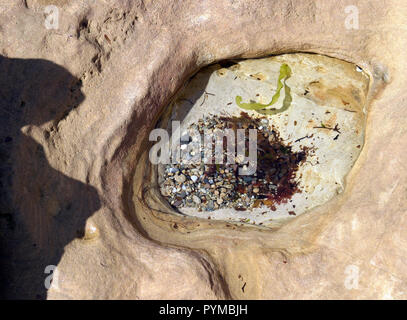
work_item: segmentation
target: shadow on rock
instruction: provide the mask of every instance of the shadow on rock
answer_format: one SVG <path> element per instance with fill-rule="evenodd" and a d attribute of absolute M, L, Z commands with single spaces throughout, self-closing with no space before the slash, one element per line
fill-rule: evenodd
<path fill-rule="evenodd" d="M 2 297 L 10 299 L 46 299 L 45 279 L 51 274 L 45 272 L 45 268 L 50 265 L 58 265 L 65 248 L 74 238 L 83 237 L 86 221 L 100 206 L 98 194 L 95 188 L 68 177 L 51 167 L 47 160 L 43 147 L 23 131 L 32 126 L 46 125 L 47 130 L 40 130 L 48 140 L 58 127 L 58 123 L 85 99 L 81 89 L 81 81 L 72 75 L 65 69 L 49 61 L 33 59 L 11 59 L 0 56 L 0 232 Z"/>

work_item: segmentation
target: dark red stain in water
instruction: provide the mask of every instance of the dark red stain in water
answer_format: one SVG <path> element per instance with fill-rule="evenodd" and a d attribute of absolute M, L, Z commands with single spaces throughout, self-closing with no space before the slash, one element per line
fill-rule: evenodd
<path fill-rule="evenodd" d="M 243 183 L 236 186 L 237 193 L 254 195 L 258 201 L 257 206 L 262 203 L 276 211 L 275 204 L 286 203 L 295 193 L 300 192 L 298 184 L 295 180 L 295 175 L 298 170 L 300 164 L 305 161 L 309 150 L 303 146 L 300 152 L 293 152 L 291 145 L 284 143 L 278 132 L 273 126 L 271 131 L 265 128 L 261 123 L 261 119 L 253 119 L 246 113 L 242 112 L 240 117 L 221 117 L 221 120 L 225 123 L 225 127 L 236 129 L 244 128 L 248 129 L 252 128 L 257 129 L 257 142 L 258 146 L 257 163 L 257 179 L 263 179 L 274 184 L 278 189 L 270 191 L 267 184 L 263 184 L 258 181 L 251 182 L 252 186 Z M 259 188 L 259 192 L 255 194 L 251 192 L 251 187 L 255 187 Z M 235 175 L 238 176 L 238 170 L 235 166 Z M 248 138 L 246 142 L 246 151 L 248 148 Z M 258 128 L 263 126 L 263 130 Z M 214 166 L 214 170 L 219 169 Z"/>

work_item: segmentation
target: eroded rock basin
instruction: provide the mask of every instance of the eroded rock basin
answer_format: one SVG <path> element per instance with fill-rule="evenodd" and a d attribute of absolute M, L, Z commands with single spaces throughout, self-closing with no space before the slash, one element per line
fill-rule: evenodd
<path fill-rule="evenodd" d="M 158 179 L 162 195 L 178 213 L 207 219 L 221 220 L 262 225 L 279 224 L 304 213 L 326 202 L 344 190 L 346 176 L 358 157 L 363 146 L 366 114 L 364 109 L 369 80 L 368 76 L 356 65 L 324 56 L 311 54 L 287 54 L 268 58 L 247 60 L 213 65 L 203 69 L 192 78 L 179 93 L 160 120 L 159 126 L 172 134 L 171 143 L 177 139 L 172 126 L 175 120 L 181 123 L 182 151 L 187 156 L 184 161 L 158 165 Z M 217 124 L 219 130 L 227 119 L 243 117 L 241 113 L 258 123 L 255 129 L 266 132 L 266 138 L 277 135 L 283 148 L 292 155 L 307 152 L 294 171 L 284 170 L 276 166 L 279 180 L 264 179 L 264 172 L 259 172 L 259 167 L 264 169 L 265 153 L 257 153 L 257 171 L 250 175 L 240 176 L 235 165 L 208 165 L 203 151 L 201 162 L 192 164 L 186 160 L 196 155 L 190 147 L 200 141 L 194 138 L 191 128 L 205 129 L 214 118 L 223 119 Z M 277 190 L 282 187 L 282 182 L 288 180 L 293 190 L 284 197 L 276 198 Z M 288 65 L 289 75 L 282 74 L 283 67 Z M 206 133 L 201 130 L 202 143 Z M 280 162 L 281 156 L 273 159 Z"/>
<path fill-rule="evenodd" d="M 39 293 L 49 299 L 381 299 L 402 299 L 406 297 L 406 221 L 405 112 L 405 26 L 406 6 L 400 1 L 352 2 L 353 11 L 348 16 L 349 3 L 321 1 L 233 1 L 166 2 L 154 1 L 61 1 L 55 4 L 59 9 L 59 28 L 49 30 L 43 24 L 50 16 L 43 11 L 50 0 L 6 1 L 1 7 L 2 58 L 18 68 L 4 71 L 3 90 L 17 95 L 13 101 L 3 99 L 3 151 L 13 150 L 14 156 L 3 165 L 2 202 L 8 206 L 2 212 L 16 217 L 17 229 L 4 235 L 10 254 L 1 259 L 8 271 L 3 286 L 8 289 L 10 298 L 37 298 Z M 316 52 L 355 63 L 369 74 L 368 115 L 363 149 L 346 178 L 345 190 L 330 201 L 295 218 L 276 229 L 187 216 L 160 194 L 159 186 L 150 183 L 147 138 L 158 117 L 182 84 L 196 71 L 215 62 L 234 57 L 249 59 L 290 51 Z M 48 265 L 58 266 L 59 281 L 55 278 L 49 291 L 43 283 L 52 275 L 43 273 Z M 85 223 L 98 231 L 95 238 L 78 238 Z M 239 92 L 243 104 L 258 99 L 253 92 Z M 359 28 L 347 29 L 348 17 L 353 17 Z M 293 74 L 287 83 L 294 92 L 295 69 L 290 64 Z M 339 77 L 330 88 L 345 87 Z M 70 204 L 70 198 L 74 199 L 72 208 L 53 215 Z M 278 73 L 270 81 L 275 88 Z M 282 100 L 271 107 L 281 108 Z M 91 204 L 100 202 L 100 210 Z"/>

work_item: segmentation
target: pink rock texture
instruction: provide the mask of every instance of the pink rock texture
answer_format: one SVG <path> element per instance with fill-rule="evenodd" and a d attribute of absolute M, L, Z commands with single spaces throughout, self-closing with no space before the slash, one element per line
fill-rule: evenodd
<path fill-rule="evenodd" d="M 406 186 L 407 171 L 405 151 L 407 147 L 405 105 L 407 32 L 405 26 L 407 4 L 395 0 L 375 1 L 353 1 L 350 10 L 348 1 L 304 0 L 300 1 L 216 0 L 201 1 L 123 0 L 86 1 L 8 0 L 0 4 L 1 151 L 5 158 L 1 165 L 1 212 L 12 223 L 1 223 L 4 270 L 8 297 L 61 299 L 401 299 L 406 298 L 407 281 Z M 346 191 L 328 203 L 273 231 L 176 217 L 159 213 L 157 208 L 147 208 L 140 199 L 140 186 L 149 171 L 144 169 L 147 136 L 159 114 L 186 80 L 202 67 L 223 59 L 260 57 L 287 52 L 313 52 L 349 61 L 363 68 L 371 77 L 365 147 L 347 179 Z M 57 29 L 46 28 L 46 6 L 55 4 L 59 12 Z M 58 276 L 48 291 L 44 286 L 46 265 L 57 265 Z M 349 28 L 349 14 L 358 12 L 358 29 Z"/>

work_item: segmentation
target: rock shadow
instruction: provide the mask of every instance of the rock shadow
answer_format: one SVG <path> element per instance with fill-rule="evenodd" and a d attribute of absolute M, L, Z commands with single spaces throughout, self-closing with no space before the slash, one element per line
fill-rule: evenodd
<path fill-rule="evenodd" d="M 45 279 L 52 273 L 45 273 L 45 267 L 58 264 L 64 252 L 64 247 L 76 238 L 83 236 L 87 219 L 100 208 L 100 200 L 96 189 L 89 185 L 69 177 L 56 170 L 48 163 L 44 148 L 26 133 L 27 128 L 46 124 L 47 130 L 36 129 L 44 134 L 46 139 L 52 140 L 52 135 L 58 128 L 58 123 L 82 102 L 85 98 L 81 90 L 82 82 L 65 69 L 49 61 L 38 59 L 12 59 L 0 56 L 0 250 L 0 280 L 2 284 L 2 297 L 6 299 L 46 299 Z"/>

